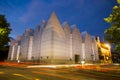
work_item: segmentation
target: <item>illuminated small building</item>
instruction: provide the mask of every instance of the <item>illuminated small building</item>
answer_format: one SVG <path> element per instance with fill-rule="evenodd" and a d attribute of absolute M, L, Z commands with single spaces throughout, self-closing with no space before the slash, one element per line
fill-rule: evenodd
<path fill-rule="evenodd" d="M 53 12 L 51 16 L 47 22 L 44 21 L 43 20 L 41 25 L 36 27 L 35 30 L 31 29 L 26 29 L 26 30 L 22 36 L 21 35 L 21 40 L 17 41 L 16 40 L 11 42 L 9 53 L 8 60 L 18 60 L 18 58 L 22 61 L 42 61 L 48 63 L 80 63 L 81 61 L 85 61 L 86 63 L 97 62 L 99 61 L 98 55 L 98 51 L 97 44 L 94 37 L 91 37 L 87 32 L 81 33 L 80 32 L 77 27 L 78 26 L 74 25 L 70 27 L 68 23 L 69 22 L 65 22 L 61 25 L 59 21 L 59 20 L 54 12 Z M 20 59 L 19 57 L 20 55 Z"/>
<path fill-rule="evenodd" d="M 106 42 L 100 42 L 99 38 L 97 36 L 97 40 L 98 50 L 100 61 L 102 63 L 112 63 L 111 50 L 111 49 L 110 45 L 105 43 Z"/>

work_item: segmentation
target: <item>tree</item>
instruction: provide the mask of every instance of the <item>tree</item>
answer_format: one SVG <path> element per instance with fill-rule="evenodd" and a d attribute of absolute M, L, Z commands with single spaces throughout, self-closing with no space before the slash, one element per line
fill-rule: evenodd
<path fill-rule="evenodd" d="M 104 20 L 111 25 L 110 26 L 108 29 L 106 29 L 104 33 L 105 33 L 105 39 L 109 42 L 115 45 L 115 51 L 119 53 L 120 53 L 120 0 L 117 0 L 117 2 L 118 4 L 114 6 L 112 12 L 109 16 L 110 17 L 104 18 Z"/>
<path fill-rule="evenodd" d="M 6 47 L 7 49 L 8 43 L 10 40 L 9 33 L 10 35 L 11 28 L 10 30 L 10 25 L 7 21 L 4 15 L 0 15 L 0 51 L 5 49 Z"/>

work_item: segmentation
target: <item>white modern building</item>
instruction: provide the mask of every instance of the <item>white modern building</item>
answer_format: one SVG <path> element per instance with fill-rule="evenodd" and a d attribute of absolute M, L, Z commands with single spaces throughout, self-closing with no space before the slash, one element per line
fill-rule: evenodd
<path fill-rule="evenodd" d="M 87 32 L 82 32 L 81 34 L 79 30 L 78 30 L 76 25 L 69 26 L 68 22 L 65 22 L 61 25 L 55 13 L 53 12 L 51 16 L 47 22 L 43 21 L 42 22 L 40 26 L 36 26 L 35 30 L 31 29 L 26 29 L 23 35 L 16 38 L 16 40 L 12 40 L 10 46 L 8 58 L 8 60 L 15 61 L 19 60 L 22 61 L 39 61 L 49 63 L 80 63 L 81 61 L 85 61 L 86 63 L 97 62 L 99 61 L 98 51 L 97 44 L 95 38 L 90 36 Z"/>

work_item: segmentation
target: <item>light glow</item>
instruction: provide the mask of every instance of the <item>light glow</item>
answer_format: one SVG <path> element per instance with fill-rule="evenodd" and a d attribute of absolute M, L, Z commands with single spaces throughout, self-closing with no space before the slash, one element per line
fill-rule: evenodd
<path fill-rule="evenodd" d="M 85 64 L 85 61 L 81 61 L 82 64 Z"/>
<path fill-rule="evenodd" d="M 4 74 L 4 72 L 0 72 L 0 74 Z"/>
<path fill-rule="evenodd" d="M 109 44 L 105 44 L 106 47 L 109 48 L 110 48 L 110 45 Z"/>
<path fill-rule="evenodd" d="M 69 65 L 39 65 L 27 66 L 27 68 L 35 68 L 39 67 L 48 68 L 57 68 L 68 67 L 72 67 L 79 66 L 79 64 L 73 64 Z"/>

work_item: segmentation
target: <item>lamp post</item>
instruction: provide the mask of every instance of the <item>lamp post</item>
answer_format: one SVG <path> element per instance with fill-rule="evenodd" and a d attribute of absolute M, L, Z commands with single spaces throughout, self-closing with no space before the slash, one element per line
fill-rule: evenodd
<path fill-rule="evenodd" d="M 107 51 L 105 57 L 105 58 L 108 63 L 111 63 L 111 58 L 110 60 L 111 56 L 111 48 L 110 44 L 106 44 L 104 45 L 107 49 Z"/>

